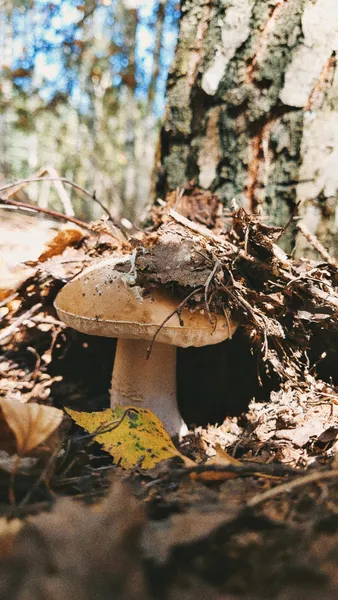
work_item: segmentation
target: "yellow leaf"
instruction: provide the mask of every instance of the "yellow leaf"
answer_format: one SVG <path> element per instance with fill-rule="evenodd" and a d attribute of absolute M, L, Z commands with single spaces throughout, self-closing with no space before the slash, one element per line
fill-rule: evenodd
<path fill-rule="evenodd" d="M 144 457 L 141 466 L 145 469 L 151 469 L 161 461 L 178 455 L 186 464 L 188 459 L 179 453 L 162 423 L 153 412 L 147 409 L 135 408 L 131 406 L 123 406 L 103 411 L 90 413 L 80 412 L 68 408 L 64 408 L 75 422 L 92 434 L 97 433 L 93 439 L 101 444 L 104 450 L 112 455 L 114 463 L 118 463 L 125 469 L 132 468 L 140 462 L 141 457 Z M 100 429 L 105 433 L 99 433 Z"/>
<path fill-rule="evenodd" d="M 62 254 L 67 247 L 72 246 L 78 243 L 82 240 L 84 236 L 83 232 L 78 229 L 68 229 L 61 231 L 51 240 L 46 244 L 46 249 L 39 257 L 37 262 L 44 262 L 50 258 L 54 256 Z"/>
<path fill-rule="evenodd" d="M 47 440 L 51 435 L 59 426 L 63 418 L 63 412 L 56 408 L 34 403 L 30 404 L 25 404 L 15 399 L 0 398 L 0 449 L 10 452 L 16 452 L 20 455 L 23 456 Z"/>

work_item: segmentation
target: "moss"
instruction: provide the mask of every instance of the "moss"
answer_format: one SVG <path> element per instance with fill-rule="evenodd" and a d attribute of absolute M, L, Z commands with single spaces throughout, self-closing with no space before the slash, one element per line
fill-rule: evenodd
<path fill-rule="evenodd" d="M 189 152 L 188 146 L 175 144 L 170 149 L 170 153 L 165 157 L 164 161 L 164 165 L 167 172 L 168 180 L 168 185 L 170 189 L 175 189 L 179 186 L 183 185 L 187 181 L 186 170 L 187 163 L 187 159 Z"/>

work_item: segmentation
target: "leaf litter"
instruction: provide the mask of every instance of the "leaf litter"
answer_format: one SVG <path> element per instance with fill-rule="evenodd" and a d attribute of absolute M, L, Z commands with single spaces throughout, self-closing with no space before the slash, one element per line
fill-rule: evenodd
<path fill-rule="evenodd" d="M 4 528 L 19 517 L 23 525 L 15 536 L 8 528 L 8 551 L 0 555 L 0 598 L 110 597 L 113 589 L 116 598 L 233 598 L 239 594 L 247 598 L 335 598 L 338 587 L 336 545 L 338 493 L 336 451 L 338 425 L 336 380 L 338 285 L 338 271 L 333 263 L 289 259 L 276 245 L 282 230 L 263 225 L 258 218 L 238 209 L 222 221 L 215 201 L 209 198 L 210 215 L 201 212 L 201 191 L 194 204 L 194 190 L 188 190 L 152 211 L 153 225 L 118 245 L 99 223 L 95 227 L 98 233 L 60 244 L 50 244 L 51 256 L 35 265 L 28 279 L 2 293 L 0 341 L 0 398 L 17 406 L 76 411 L 94 412 L 108 407 L 114 341 L 95 339 L 67 330 L 54 313 L 53 301 L 60 287 L 90 263 L 110 254 L 135 251 L 138 279 L 142 286 L 169 286 L 182 301 L 196 288 L 202 288 L 188 300 L 189 308 L 235 315 L 241 329 L 228 344 L 240 345 L 245 337 L 256 372 L 256 381 L 246 408 L 233 416 L 228 415 L 226 389 L 222 423 L 196 427 L 179 447 L 195 464 L 187 468 L 174 456 L 147 470 L 137 460 L 125 471 L 65 415 L 59 430 L 58 444 L 50 447 L 48 457 L 29 459 L 15 468 L 15 458 L 0 462 L 0 507 Z M 0 449 L 6 453 L 5 434 L 0 437 Z M 51 592 L 50 569 L 57 575 Z M 245 358 L 241 367 L 243 373 L 249 366 Z"/>

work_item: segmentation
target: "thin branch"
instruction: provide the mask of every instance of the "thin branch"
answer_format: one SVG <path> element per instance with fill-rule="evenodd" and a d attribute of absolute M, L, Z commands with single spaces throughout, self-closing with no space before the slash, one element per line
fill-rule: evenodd
<path fill-rule="evenodd" d="M 46 209 L 38 206 L 27 203 L 16 201 L 9 199 L 0 197 L 0 202 L 4 205 L 8 205 L 23 209 L 41 213 L 49 216 L 56 219 L 61 219 L 65 221 L 70 222 L 78 226 L 88 230 L 98 235 L 98 232 L 93 228 L 91 224 L 87 223 L 75 218 L 56 211 L 50 209 Z M 113 238 L 115 236 L 112 234 Z"/>
<path fill-rule="evenodd" d="M 171 471 L 169 475 L 173 476 L 184 477 L 193 473 L 199 474 L 211 472 L 220 473 L 226 472 L 233 473 L 239 476 L 249 476 L 259 477 L 263 476 L 284 477 L 287 475 L 292 475 L 299 474 L 299 471 L 286 465 L 275 463 L 259 464 L 261 463 L 247 462 L 243 461 L 240 465 L 228 464 L 224 465 L 220 464 L 212 464 L 208 465 L 208 461 L 204 464 Z M 306 477 L 304 474 L 304 480 Z M 282 487 L 281 485 L 277 487 Z"/>
<path fill-rule="evenodd" d="M 281 230 L 275 239 L 277 241 L 276 242 L 284 235 L 286 231 L 289 227 L 296 217 L 296 214 L 298 209 L 300 205 L 300 201 L 298 201 L 293 207 L 289 218 L 287 222 Z"/>
<path fill-rule="evenodd" d="M 251 498 L 247 503 L 247 507 L 254 507 L 263 503 L 283 493 L 287 493 L 297 488 L 310 483 L 315 483 L 323 480 L 332 479 L 338 479 L 338 469 L 334 469 L 330 471 L 320 471 L 296 478 L 296 479 L 287 482 L 268 490 Z"/>
<path fill-rule="evenodd" d="M 194 290 L 175 308 L 163 321 L 158 327 L 156 331 L 147 350 L 147 360 L 149 359 L 152 349 L 154 343 L 157 336 L 166 323 L 171 319 L 174 314 L 177 314 L 181 322 L 180 314 L 182 309 L 187 302 L 192 297 L 197 293 L 203 290 L 205 286 L 200 286 Z"/>
<path fill-rule="evenodd" d="M 14 187 L 26 185 L 37 182 L 46 181 L 60 181 L 64 183 L 67 183 L 73 187 L 87 196 L 91 198 L 93 197 L 91 193 L 86 190 L 71 180 L 61 177 L 35 177 L 19 180 L 10 184 L 5 185 L 0 188 L 0 193 L 5 191 Z"/>
<path fill-rule="evenodd" d="M 89 433 L 81 437 L 77 441 L 81 442 L 88 439 L 92 439 L 99 435 L 111 432 L 120 426 L 120 425 L 127 416 L 130 416 L 130 413 L 134 413 L 139 414 L 139 409 L 132 407 L 128 407 L 123 413 L 120 419 L 102 423 L 93 433 Z"/>
<path fill-rule="evenodd" d="M 220 261 L 216 260 L 216 261 L 213 268 L 206 281 L 204 288 L 204 296 L 205 306 L 208 314 L 209 320 L 211 324 L 215 324 L 215 319 L 211 316 L 208 299 L 208 292 L 210 284 L 217 271 L 220 267 L 221 265 Z"/>
<path fill-rule="evenodd" d="M 15 292 L 10 295 L 6 296 L 1 302 L 0 300 L 0 308 L 7 305 L 7 304 L 11 302 L 18 296 L 18 292 Z"/>
<path fill-rule="evenodd" d="M 338 263 L 331 257 L 329 253 L 314 234 L 313 235 L 303 222 L 301 222 L 296 224 L 297 228 L 303 235 L 312 246 L 320 255 L 325 261 L 334 266 Z"/>
<path fill-rule="evenodd" d="M 115 221 L 107 207 L 98 199 L 96 195 L 96 192 L 95 189 L 92 195 L 92 198 L 101 208 L 106 214 L 107 215 L 109 220 L 116 226 L 116 225 Z"/>
<path fill-rule="evenodd" d="M 194 222 L 180 214 L 175 209 L 170 209 L 169 216 L 179 223 L 185 226 L 196 233 L 206 238 L 214 241 L 219 245 L 221 244 L 227 247 L 237 254 L 239 249 L 229 241 L 215 234 L 204 226 Z"/>
<path fill-rule="evenodd" d="M 29 320 L 42 306 L 42 303 L 37 303 L 31 308 L 22 314 L 13 321 L 8 327 L 1 331 L 0 336 L 0 344 L 11 335 L 14 334 L 20 324 L 21 325 L 25 320 Z"/>
<path fill-rule="evenodd" d="M 0 188 L 0 194 L 5 191 L 14 187 L 26 185 L 37 182 L 46 181 L 62 182 L 71 186 L 76 190 L 80 192 L 92 200 L 99 204 L 101 208 L 107 215 L 109 219 L 113 224 L 113 225 L 119 229 L 125 234 L 125 228 L 117 220 L 113 218 L 109 211 L 101 202 L 96 196 L 96 192 L 92 193 L 87 190 L 73 181 L 67 178 L 63 177 L 36 177 L 34 178 L 29 178 L 20 180 L 10 184 L 5 185 Z M 48 209 L 44 209 L 40 211 L 42 212 Z M 2 201 L 6 201 L 3 198 Z"/>

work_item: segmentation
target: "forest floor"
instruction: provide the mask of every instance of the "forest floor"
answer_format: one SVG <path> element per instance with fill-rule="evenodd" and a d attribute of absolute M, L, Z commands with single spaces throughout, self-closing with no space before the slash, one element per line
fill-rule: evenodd
<path fill-rule="evenodd" d="M 42 443 L 26 452 L 20 451 L 39 427 L 37 412 L 30 423 L 7 413 L 5 401 L 61 409 L 65 406 L 88 412 L 103 410 L 109 406 L 109 390 L 115 341 L 77 333 L 65 327 L 58 319 L 52 303 L 58 291 L 71 276 L 80 271 L 92 256 L 105 252 L 109 242 L 102 234 L 100 242 L 80 241 L 72 233 L 41 260 L 44 244 L 56 235 L 50 224 L 32 217 L 5 216 L 3 210 L 1 226 L 0 345 L 0 600 L 68 599 L 133 600 L 153 599 L 184 600 L 222 600 L 272 598 L 279 600 L 337 599 L 338 583 L 338 462 L 337 457 L 338 407 L 332 339 L 324 339 L 300 376 L 290 372 L 290 379 L 279 385 L 257 376 L 257 361 L 253 359 L 245 336 L 239 330 L 225 348 L 230 376 L 215 370 L 214 355 L 182 352 L 183 372 L 194 371 L 191 381 L 179 376 L 185 391 L 181 395 L 182 412 L 200 423 L 179 445 L 179 451 L 191 460 L 188 467 L 179 455 L 146 470 L 141 462 L 125 470 L 67 415 L 50 437 L 42 435 Z M 213 408 L 220 424 L 207 425 L 215 396 L 222 396 Z M 329 361 L 319 377 L 315 366 L 329 356 Z M 198 405 L 206 399 L 204 411 L 193 409 L 199 392 Z M 231 397 L 228 406 L 223 400 L 224 385 Z M 196 385 L 196 366 L 200 369 L 204 372 Z M 213 384 L 203 387 L 203 381 L 214 378 Z M 32 261 L 23 268 L 22 261 Z"/>

